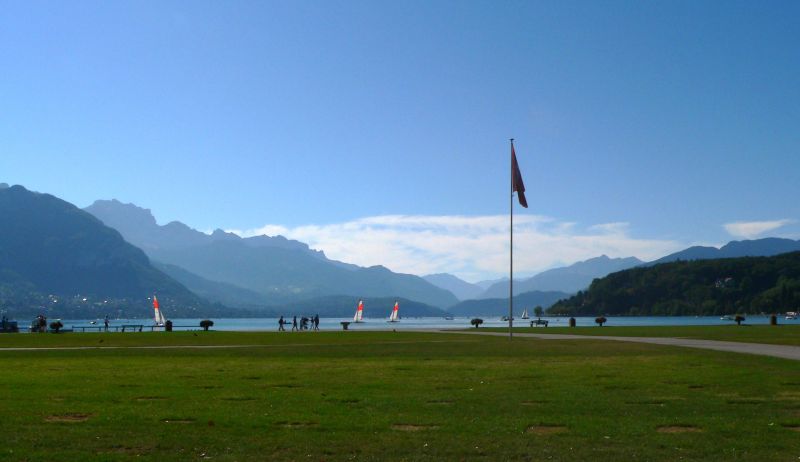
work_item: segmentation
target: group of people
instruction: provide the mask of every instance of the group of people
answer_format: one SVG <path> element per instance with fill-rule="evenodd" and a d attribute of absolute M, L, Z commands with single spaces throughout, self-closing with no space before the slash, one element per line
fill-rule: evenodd
<path fill-rule="evenodd" d="M 319 331 L 319 327 L 320 319 L 318 314 L 312 317 L 301 317 L 299 324 L 297 316 L 294 316 L 292 322 L 292 331 L 311 330 Z M 278 322 L 279 326 L 279 331 L 286 331 L 284 326 L 290 322 L 286 320 L 281 316 Z"/>

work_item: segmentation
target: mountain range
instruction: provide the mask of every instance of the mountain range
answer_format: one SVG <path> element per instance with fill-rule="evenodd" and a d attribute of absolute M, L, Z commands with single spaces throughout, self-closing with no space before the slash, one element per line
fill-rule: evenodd
<path fill-rule="evenodd" d="M 245 238 L 218 229 L 209 235 L 195 230 L 179 222 L 173 222 L 160 226 L 149 210 L 114 200 L 108 201 L 101 200 L 84 209 L 109 226 L 119 231 L 125 239 L 144 250 L 151 259 L 160 263 L 171 265 L 191 274 L 179 273 L 179 269 L 163 268 L 209 299 L 238 307 L 244 300 L 249 304 L 260 301 L 262 306 L 278 306 L 325 296 L 342 295 L 361 297 L 399 297 L 442 308 L 455 304 L 458 300 L 453 294 L 415 275 L 395 273 L 382 266 L 365 268 L 328 259 L 322 252 L 310 249 L 306 244 L 279 236 L 274 237 L 260 236 Z M 235 292 L 236 287 L 248 292 Z"/>
<path fill-rule="evenodd" d="M 144 252 L 125 241 L 119 233 L 75 206 L 53 196 L 29 191 L 22 186 L 0 187 L 0 215 L 4 218 L 0 229 L 0 306 L 19 315 L 29 316 L 54 312 L 61 316 L 101 316 L 123 312 L 128 316 L 149 317 L 151 313 L 149 296 L 157 292 L 163 306 L 170 316 L 195 317 L 214 312 L 216 308 L 152 265 Z"/>
<path fill-rule="evenodd" d="M 800 240 L 796 240 L 781 238 L 763 238 L 754 240 L 732 241 L 719 248 L 707 246 L 694 246 L 647 263 L 647 265 L 653 265 L 682 260 L 686 261 L 725 258 L 735 258 L 753 256 L 772 256 L 789 252 L 800 251 Z"/>
<path fill-rule="evenodd" d="M 639 266 L 649 266 L 676 261 L 686 261 L 754 256 L 771 256 L 800 250 L 800 240 L 780 238 L 763 238 L 754 240 L 732 241 L 719 248 L 710 246 L 693 246 L 650 262 L 644 262 L 634 257 L 622 258 L 610 258 L 604 255 L 567 266 L 548 270 L 526 279 L 514 280 L 514 296 L 531 291 L 560 291 L 570 294 L 587 289 L 594 279 L 604 277 L 612 273 Z M 509 287 L 508 278 L 477 283 L 469 283 L 449 274 L 442 273 L 425 276 L 426 280 L 449 290 L 461 300 L 507 298 Z"/>
<path fill-rule="evenodd" d="M 526 279 L 514 281 L 514 295 L 534 291 L 556 291 L 568 293 L 574 293 L 589 286 L 595 278 L 603 277 L 611 273 L 640 265 L 642 261 L 634 257 L 622 258 L 609 258 L 605 255 L 576 263 L 569 266 L 548 270 Z M 509 292 L 509 284 L 507 279 L 494 284 L 485 290 L 478 298 L 492 298 L 507 297 Z"/>
<path fill-rule="evenodd" d="M 503 315 L 507 306 L 508 279 L 471 284 L 446 273 L 421 276 L 395 273 L 380 265 L 367 268 L 333 260 L 304 243 L 279 236 L 242 237 L 219 229 L 208 235 L 176 221 L 160 226 L 149 210 L 116 201 L 98 201 L 83 210 L 53 196 L 29 191 L 23 187 L 0 184 L 0 215 L 5 219 L 0 231 L 0 309 L 11 307 L 26 313 L 59 309 L 62 317 L 100 315 L 122 311 L 134 316 L 150 317 L 150 293 L 156 293 L 172 317 L 199 317 L 221 312 L 228 316 L 267 315 L 292 312 L 301 307 L 325 315 L 350 315 L 356 299 L 364 297 L 376 306 L 391 305 L 394 299 L 401 299 L 407 315 L 444 315 L 443 309 L 458 315 Z M 515 300 L 519 307 L 547 306 L 589 286 L 593 280 L 631 268 L 655 266 L 670 262 L 776 255 L 800 249 L 800 241 L 776 238 L 729 242 L 720 248 L 694 246 L 646 264 L 635 258 L 610 258 L 604 255 L 565 267 L 552 269 L 515 283 Z"/>

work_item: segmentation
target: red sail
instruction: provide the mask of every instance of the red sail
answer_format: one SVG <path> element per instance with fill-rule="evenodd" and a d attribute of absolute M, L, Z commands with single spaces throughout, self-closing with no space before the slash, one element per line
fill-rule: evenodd
<path fill-rule="evenodd" d="M 513 144 L 513 142 L 511 146 L 512 168 L 512 192 L 517 192 L 520 205 L 527 208 L 528 206 L 524 193 L 525 192 L 525 188 L 517 161 Z"/>

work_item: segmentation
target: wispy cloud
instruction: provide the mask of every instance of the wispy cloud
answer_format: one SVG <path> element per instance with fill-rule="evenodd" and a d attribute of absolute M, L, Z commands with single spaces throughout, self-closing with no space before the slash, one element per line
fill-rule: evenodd
<path fill-rule="evenodd" d="M 749 239 L 754 238 L 764 233 L 777 229 L 794 222 L 794 220 L 786 219 L 780 219 L 782 220 L 762 221 L 756 221 L 744 222 L 744 221 L 728 223 L 723 225 L 724 228 L 731 236 Z"/>
<path fill-rule="evenodd" d="M 508 270 L 508 217 L 503 215 L 479 216 L 434 216 L 386 215 L 359 219 L 342 223 L 291 227 L 271 225 L 249 230 L 229 230 L 245 237 L 264 234 L 271 235 L 278 234 L 307 243 L 313 248 L 324 251 L 329 258 L 365 266 L 383 265 L 395 271 L 421 275 L 446 271 L 472 281 L 505 275 Z M 609 223 L 592 225 L 582 230 L 574 223 L 561 221 L 545 216 L 524 215 L 515 217 L 514 246 L 515 273 L 532 274 L 555 266 L 567 264 L 605 254 L 614 257 L 636 256 L 645 260 L 654 259 L 684 247 L 681 243 L 669 240 L 641 239 L 630 236 L 628 223 Z"/>

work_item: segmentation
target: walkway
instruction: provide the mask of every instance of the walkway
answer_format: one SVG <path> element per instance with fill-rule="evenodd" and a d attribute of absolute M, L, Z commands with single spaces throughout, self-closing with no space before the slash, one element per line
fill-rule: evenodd
<path fill-rule="evenodd" d="M 663 345 L 705 349 L 729 352 L 762 355 L 800 361 L 800 347 L 796 346 L 769 344 L 747 343 L 696 339 L 678 338 L 640 337 L 606 336 L 557 334 L 520 333 L 514 332 L 514 337 L 526 337 L 553 340 L 605 340 Z M 476 329 L 467 332 L 461 331 L 463 333 L 474 335 L 503 336 L 507 337 L 508 333 L 480 331 Z M 442 331 L 452 333 L 452 331 Z"/>

